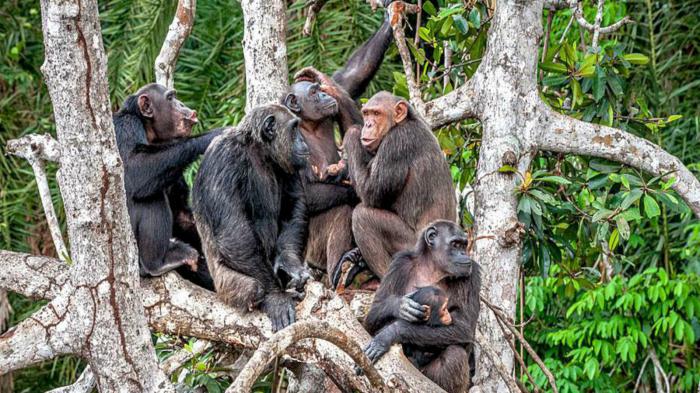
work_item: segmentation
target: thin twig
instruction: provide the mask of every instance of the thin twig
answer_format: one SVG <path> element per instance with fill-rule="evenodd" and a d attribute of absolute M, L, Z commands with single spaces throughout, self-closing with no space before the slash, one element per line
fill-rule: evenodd
<path fill-rule="evenodd" d="M 421 115 L 425 115 L 425 104 L 422 98 L 420 89 L 416 82 L 409 50 L 406 43 L 405 34 L 403 28 L 403 22 L 406 14 L 412 13 L 416 13 L 420 10 L 417 5 L 404 3 L 403 1 L 395 1 L 388 6 L 390 22 L 394 33 L 395 42 L 402 60 L 411 102 Z"/>
<path fill-rule="evenodd" d="M 495 319 L 502 333 L 513 353 L 515 358 L 518 362 L 521 368 L 521 378 L 524 372 L 533 386 L 535 392 L 541 392 L 533 377 L 527 368 L 524 361 L 524 357 L 522 353 L 522 342 L 521 345 L 521 353 L 518 352 L 513 342 L 509 336 L 513 336 L 506 332 L 506 329 L 503 322 L 498 318 Z"/>
<path fill-rule="evenodd" d="M 667 374 L 663 369 L 653 347 L 649 350 L 649 355 L 654 366 L 655 381 L 656 385 L 657 392 L 663 391 L 667 393 L 670 393 L 670 385 Z"/>
<path fill-rule="evenodd" d="M 523 345 L 528 353 L 541 369 L 543 373 L 547 376 L 548 381 L 554 393 L 558 393 L 555 378 L 539 356 L 525 339 L 519 332 L 518 330 L 514 328 L 511 322 L 505 313 L 498 307 L 491 303 L 482 296 L 480 296 L 480 300 L 492 311 L 497 318 L 502 320 L 507 328 L 510 330 Z"/>

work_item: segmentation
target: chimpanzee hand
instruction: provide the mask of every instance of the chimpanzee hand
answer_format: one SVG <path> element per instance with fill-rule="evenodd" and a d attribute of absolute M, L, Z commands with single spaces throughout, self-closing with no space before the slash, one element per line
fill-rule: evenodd
<path fill-rule="evenodd" d="M 265 298 L 262 303 L 261 308 L 271 320 L 273 331 L 278 331 L 286 327 L 295 322 L 295 306 L 296 302 L 294 299 L 295 295 L 285 292 L 270 292 Z"/>
<path fill-rule="evenodd" d="M 427 320 L 429 316 L 429 307 L 425 305 L 422 305 L 411 298 L 414 292 L 400 298 L 396 317 L 404 320 L 408 322 L 414 323 Z"/>
<path fill-rule="evenodd" d="M 341 292 L 352 283 L 353 279 L 363 270 L 367 269 L 367 265 L 358 247 L 356 247 L 343 254 L 333 270 L 333 272 L 329 272 L 331 275 L 331 283 L 332 287 Z"/>
<path fill-rule="evenodd" d="M 275 259 L 273 269 L 274 269 L 274 273 L 286 286 L 286 288 L 295 289 L 298 291 L 303 291 L 305 284 L 311 276 L 310 272 L 306 266 L 299 261 L 294 261 L 289 257 L 282 255 L 278 255 Z"/>

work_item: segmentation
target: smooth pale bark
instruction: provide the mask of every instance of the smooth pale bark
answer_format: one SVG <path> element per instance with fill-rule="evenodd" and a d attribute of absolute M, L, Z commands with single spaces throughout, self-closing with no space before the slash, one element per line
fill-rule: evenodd
<path fill-rule="evenodd" d="M 282 0 L 241 0 L 245 24 L 243 45 L 245 62 L 247 99 L 246 104 L 246 111 L 262 104 L 279 103 L 281 97 L 288 85 L 288 72 L 286 42 L 286 2 Z"/>

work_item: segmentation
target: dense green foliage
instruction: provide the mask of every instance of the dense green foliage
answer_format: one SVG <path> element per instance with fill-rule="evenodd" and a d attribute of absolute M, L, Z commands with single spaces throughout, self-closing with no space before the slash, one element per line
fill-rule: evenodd
<path fill-rule="evenodd" d="M 519 318 L 524 324 L 525 335 L 555 375 L 561 392 L 598 391 L 633 391 L 639 374 L 642 385 L 654 390 L 654 370 L 649 354 L 657 356 L 675 391 L 693 391 L 700 382 L 700 224 L 666 182 L 630 168 L 599 159 L 543 153 L 534 159 L 531 171 L 518 175 L 519 217 L 526 228 L 522 262 L 525 286 Z M 542 97 L 555 109 L 583 120 L 618 127 L 657 143 L 696 171 L 700 170 L 700 35 L 700 1 L 611 0 L 607 2 L 602 25 L 608 25 L 628 14 L 636 23 L 601 39 L 599 51 L 592 51 L 590 34 L 581 34 L 576 22 L 567 29 L 572 11 L 557 11 L 548 30 L 546 11 L 542 21 L 550 37 L 547 52 L 543 54 L 539 75 Z M 244 106 L 242 20 L 239 4 L 231 0 L 216 0 L 198 3 L 195 28 L 180 56 L 174 81 L 181 99 L 200 113 L 201 130 L 238 122 Z M 0 145 L 22 134 L 53 131 L 50 101 L 39 70 L 43 58 L 38 1 L 22 2 L 15 0 L 0 4 Z M 484 51 L 491 13 L 481 1 L 468 8 L 460 1 L 425 1 L 417 45 L 410 42 L 425 99 L 434 98 L 462 85 L 476 70 Z M 131 92 L 152 79 L 154 61 L 174 11 L 175 0 L 100 1 L 104 39 L 109 58 L 109 80 L 113 108 Z M 352 50 L 371 34 L 381 21 L 380 13 L 373 14 L 364 2 L 332 0 L 322 9 L 311 37 L 302 36 L 304 1 L 297 0 L 289 8 L 288 43 L 290 72 L 310 64 L 328 73 L 340 67 Z M 0 155 L 0 248 L 46 254 L 52 252 L 30 167 L 19 159 Z M 478 122 L 468 121 L 438 131 L 438 137 L 451 165 L 455 183 L 467 194 L 474 179 L 481 132 Z M 73 380 L 78 361 L 64 359 L 17 373 L 17 391 L 41 391 Z M 220 376 L 216 356 L 210 352 L 193 360 L 176 378 L 188 387 L 202 386 L 212 392 L 225 388 L 228 381 Z M 407 97 L 406 80 L 393 49 L 366 96 L 382 88 Z M 38 306 L 14 295 L 14 324 Z M 156 337 L 159 356 L 164 357 L 184 343 L 169 337 Z M 533 362 L 527 366 L 540 388 L 548 390 L 544 375 Z M 586 0 L 585 16 L 591 22 L 596 9 Z M 257 388 L 268 392 L 273 382 L 269 376 Z M 463 220 L 470 227 L 471 215 L 465 206 Z M 60 207 L 60 196 L 53 183 L 55 201 Z M 450 66 L 445 66 L 445 53 L 451 54 Z"/>

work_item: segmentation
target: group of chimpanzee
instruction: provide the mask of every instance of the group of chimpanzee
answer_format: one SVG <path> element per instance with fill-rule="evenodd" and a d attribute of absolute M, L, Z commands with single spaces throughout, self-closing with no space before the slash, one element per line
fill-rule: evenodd
<path fill-rule="evenodd" d="M 405 354 L 423 373 L 449 392 L 466 392 L 470 379 L 470 355 L 479 309 L 479 266 L 467 256 L 468 239 L 456 222 L 456 202 L 449 168 L 430 128 L 407 101 L 386 92 L 377 93 L 360 110 L 357 101 L 380 66 L 393 35 L 387 19 L 381 27 L 331 78 L 310 67 L 300 71 L 279 105 L 254 107 L 236 127 L 217 129 L 197 137 L 190 136 L 197 114 L 177 99 L 174 91 L 157 84 L 148 84 L 129 97 L 114 117 L 118 145 L 125 170 L 125 186 L 132 227 L 138 244 L 141 275 L 154 277 L 175 269 L 186 278 L 217 293 L 227 303 L 240 309 L 265 311 L 276 331 L 294 322 L 296 302 L 303 296 L 303 286 L 313 273 L 309 266 L 326 272 L 333 287 L 349 286 L 358 272 L 367 267 L 381 282 L 364 325 L 374 337 L 365 350 L 372 362 L 378 360 L 392 344 L 401 343 Z M 188 205 L 188 188 L 182 175 L 185 168 L 204 153 L 192 191 L 192 210 Z M 341 152 L 336 142 L 336 124 L 343 139 Z"/>

